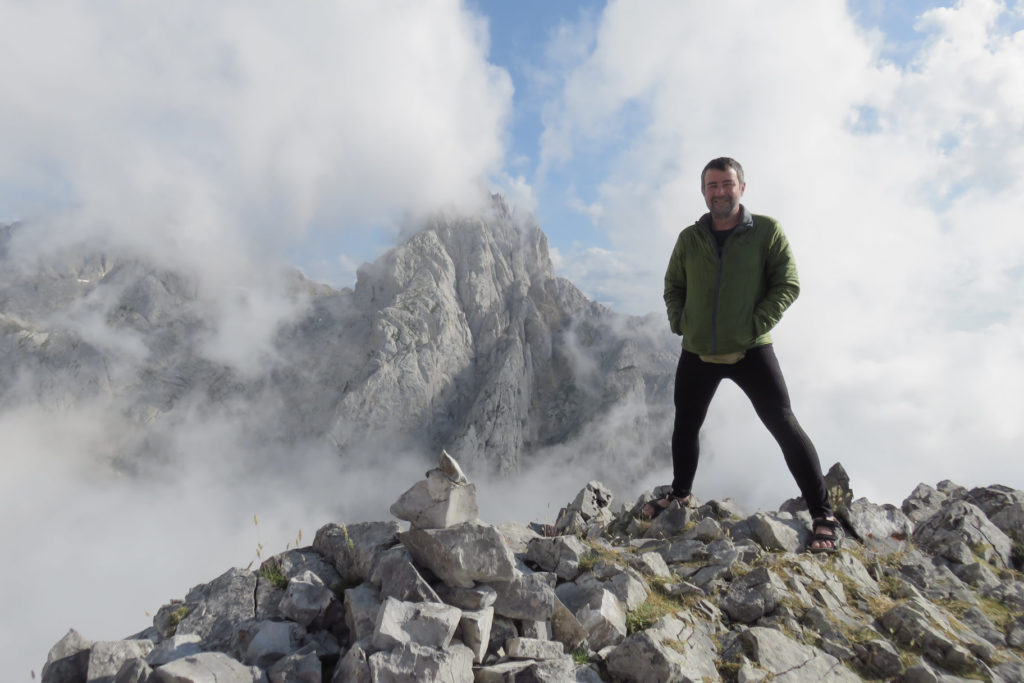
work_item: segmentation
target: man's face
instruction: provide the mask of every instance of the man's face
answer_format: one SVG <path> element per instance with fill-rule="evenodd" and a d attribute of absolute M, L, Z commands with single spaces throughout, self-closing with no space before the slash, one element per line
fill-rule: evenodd
<path fill-rule="evenodd" d="M 745 189 L 745 183 L 740 183 L 734 169 L 729 168 L 724 171 L 709 168 L 705 173 L 703 183 L 703 193 L 706 203 L 713 217 L 717 219 L 729 218 L 739 210 L 740 201 Z"/>

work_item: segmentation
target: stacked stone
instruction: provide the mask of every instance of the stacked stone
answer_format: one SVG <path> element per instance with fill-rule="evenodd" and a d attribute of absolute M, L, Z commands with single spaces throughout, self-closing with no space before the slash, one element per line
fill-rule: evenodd
<path fill-rule="evenodd" d="M 837 489 L 837 511 L 851 532 L 839 554 L 814 556 L 800 551 L 809 541 L 809 516 L 799 500 L 786 502 L 778 512 L 744 516 L 730 500 L 672 507 L 651 524 L 639 522 L 627 511 L 611 514 L 611 493 L 591 481 L 558 517 L 584 522 L 577 535 L 542 536 L 519 524 L 492 526 L 479 521 L 475 490 L 454 461 L 443 454 L 439 466 L 400 497 L 391 510 L 411 525 L 404 531 L 396 521 L 324 526 L 311 547 L 287 551 L 268 560 L 258 573 L 235 568 L 160 609 L 151 628 L 124 641 L 91 642 L 72 631 L 52 649 L 42 676 L 43 683 L 200 683 L 391 681 L 774 681 L 779 682 L 884 680 L 953 682 L 970 678 L 997 681 L 1024 680 L 1023 492 L 998 485 L 970 490 L 948 482 L 919 486 L 900 508 L 853 498 L 844 477 L 833 477 L 829 489 Z"/>

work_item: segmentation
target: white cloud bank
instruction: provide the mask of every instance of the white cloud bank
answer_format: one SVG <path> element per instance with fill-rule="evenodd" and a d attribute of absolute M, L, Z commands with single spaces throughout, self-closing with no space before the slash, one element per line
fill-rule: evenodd
<path fill-rule="evenodd" d="M 305 3 L 251 1 L 146 3 L 0 0 L 0 222 L 26 221 L 13 246 L 21 260 L 67 246 L 127 248 L 197 278 L 200 300 L 218 312 L 219 328 L 204 353 L 244 371 L 264 361 L 276 326 L 296 310 L 273 278 L 289 252 L 348 271 L 342 245 L 370 230 L 397 232 L 397 223 L 440 207 L 473 210 L 494 178 L 504 178 L 505 130 L 513 94 L 508 72 L 489 64 L 487 23 L 455 0 Z M 277 454 L 287 466 L 274 467 L 239 448 L 247 406 L 217 416 L 193 415 L 182 426 L 174 466 L 143 482 L 126 482 L 98 472 L 88 453 L 116 454 L 118 424 L 101 404 L 63 413 L 27 405 L 0 414 L 3 476 L 0 530 L 8 560 L 0 571 L 0 600 L 5 606 L 0 645 L 5 674 L 24 680 L 41 667 L 47 648 L 73 625 L 92 639 L 121 638 L 149 622 L 144 612 L 229 568 L 253 560 L 258 540 L 275 553 L 303 527 L 309 543 L 315 526 L 337 518 L 383 518 L 388 504 L 423 471 L 395 463 L 394 484 L 349 466 L 342 478 L 332 454 L 321 452 Z M 104 336 L 96 321 L 80 310 L 77 328 Z"/>
<path fill-rule="evenodd" d="M 1009 30 L 1022 11 L 991 0 L 966 0 L 922 15 L 916 27 L 929 35 L 918 55 L 902 68 L 880 58 L 883 35 L 858 26 L 844 2 L 749 3 L 736 0 L 707 5 L 669 2 L 610 2 L 592 37 L 592 50 L 564 76 L 565 88 L 548 109 L 541 168 L 572 168 L 574 158 L 604 147 L 615 155 L 585 202 L 603 207 L 595 222 L 608 236 L 612 250 L 561 250 L 561 269 L 592 295 L 623 311 L 661 311 L 662 276 L 677 233 L 706 210 L 699 192 L 699 172 L 707 160 L 724 154 L 741 160 L 748 174 L 747 206 L 783 221 L 802 271 L 803 293 L 774 335 L 798 415 L 817 444 L 824 466 L 840 460 L 852 476 L 855 493 L 898 504 L 918 482 L 950 478 L 968 486 L 1001 483 L 1024 489 L 1024 422 L 1024 232 L 1016 225 L 1024 205 L 1024 33 Z M 774 445 L 737 389 L 723 388 L 706 426 L 707 445 L 696 487 L 702 497 L 736 496 L 742 505 L 772 505 L 797 492 Z M 669 464 L 651 482 L 667 482 Z"/>

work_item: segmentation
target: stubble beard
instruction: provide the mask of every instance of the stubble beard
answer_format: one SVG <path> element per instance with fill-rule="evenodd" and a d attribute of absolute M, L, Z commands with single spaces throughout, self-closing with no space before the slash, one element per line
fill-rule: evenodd
<path fill-rule="evenodd" d="M 709 207 L 712 217 L 718 219 L 722 219 L 730 217 L 739 208 L 739 201 L 728 198 L 716 198 L 710 202 Z"/>

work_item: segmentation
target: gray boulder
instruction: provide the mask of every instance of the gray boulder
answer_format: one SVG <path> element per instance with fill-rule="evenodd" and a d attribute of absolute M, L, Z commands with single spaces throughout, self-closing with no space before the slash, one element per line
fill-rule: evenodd
<path fill-rule="evenodd" d="M 408 683 L 412 681 L 428 683 L 471 683 L 474 679 L 472 666 L 473 656 L 469 648 L 456 644 L 447 649 L 438 649 L 421 645 L 414 642 L 406 642 L 398 645 L 390 651 L 375 653 L 369 657 L 371 680 L 375 683 Z"/>
<path fill-rule="evenodd" d="M 371 683 L 371 674 L 369 660 L 370 653 L 366 650 L 370 647 L 369 641 L 358 641 L 351 647 L 339 661 L 332 676 L 331 683 Z"/>
<path fill-rule="evenodd" d="M 323 614 L 335 599 L 334 594 L 326 587 L 321 579 L 311 571 L 307 570 L 292 578 L 289 582 L 279 608 L 282 614 L 289 619 L 307 627 L 316 619 Z"/>
<path fill-rule="evenodd" d="M 991 645 L 976 636 L 971 637 L 969 631 L 959 631 L 959 637 L 953 635 L 956 631 L 946 616 L 924 598 L 912 598 L 907 601 L 896 605 L 884 613 L 878 620 L 879 626 L 898 644 L 919 649 L 931 661 L 941 666 L 963 671 L 978 671 L 979 659 L 991 663 L 994 650 Z"/>
<path fill-rule="evenodd" d="M 612 645 L 617 644 L 627 636 L 626 614 L 620 601 L 614 594 L 606 590 L 603 590 L 593 599 L 574 614 L 587 633 L 590 646 L 596 650 Z"/>
<path fill-rule="evenodd" d="M 150 683 L 153 676 L 153 668 L 143 659 L 134 658 L 126 661 L 119 670 L 117 674 L 113 679 L 113 683 Z"/>
<path fill-rule="evenodd" d="M 754 626 L 742 632 L 740 638 L 745 655 L 770 675 L 773 683 L 804 683 L 808 681 L 819 681 L 831 683 L 858 683 L 863 680 L 834 657 L 820 650 L 798 642 L 777 630 L 758 626 Z"/>
<path fill-rule="evenodd" d="M 914 521 L 899 509 L 890 504 L 876 505 L 864 498 L 853 501 L 848 511 L 848 520 L 856 531 L 865 547 L 873 551 L 886 554 L 906 551 L 914 528 Z"/>
<path fill-rule="evenodd" d="M 73 683 L 86 680 L 88 670 L 90 649 L 93 643 L 82 636 L 77 630 L 72 629 L 51 648 L 41 672 L 41 679 L 43 683 Z"/>
<path fill-rule="evenodd" d="M 315 535 L 313 548 L 329 559 L 343 581 L 364 581 L 369 579 L 378 555 L 398 543 L 399 526 L 397 522 L 363 522 L 349 525 L 331 523 L 320 528 Z"/>
<path fill-rule="evenodd" d="M 303 648 L 303 649 L 286 656 L 275 663 L 266 673 L 270 683 L 322 683 L 323 673 L 320 659 L 311 649 Z"/>
<path fill-rule="evenodd" d="M 773 612 L 787 592 L 784 585 L 776 574 L 765 568 L 761 567 L 750 572 L 732 583 L 721 601 L 721 608 L 731 618 L 742 623 L 750 624 Z"/>
<path fill-rule="evenodd" d="M 270 666 L 281 658 L 298 650 L 306 633 L 300 625 L 292 622 L 263 620 L 248 622 L 237 627 L 232 645 L 232 653 L 244 663 L 264 668 Z"/>
<path fill-rule="evenodd" d="M 557 577 L 545 571 L 517 576 L 507 581 L 499 581 L 489 584 L 497 592 L 494 607 L 495 613 L 513 619 L 540 621 L 549 619 L 553 613 L 555 600 L 555 588 Z"/>
<path fill-rule="evenodd" d="M 166 615 L 182 615 L 175 629 L 170 632 L 161 631 L 163 636 L 196 634 L 201 638 L 204 650 L 228 651 L 234 636 L 236 625 L 255 618 L 254 595 L 258 581 L 255 573 L 234 567 L 209 583 L 196 586 L 187 593 L 183 604 L 172 604 L 161 608 L 153 622 L 159 631 Z"/>
<path fill-rule="evenodd" d="M 262 673 L 254 667 L 246 666 L 221 652 L 204 652 L 178 659 L 155 669 L 154 674 L 156 681 L 161 683 L 256 683 L 262 679 Z"/>
<path fill-rule="evenodd" d="M 505 646 L 506 656 L 513 659 L 528 659 L 537 660 L 562 658 L 565 654 L 563 646 L 560 642 L 526 637 L 515 637 L 507 640 Z"/>
<path fill-rule="evenodd" d="M 497 593 L 493 587 L 486 585 L 480 585 L 469 588 L 454 588 L 440 583 L 436 588 L 436 593 L 442 602 L 467 610 L 479 610 L 492 606 L 497 598 Z"/>
<path fill-rule="evenodd" d="M 473 653 L 474 662 L 478 664 L 483 662 L 490 642 L 490 637 L 494 616 L 494 611 L 492 606 L 477 610 L 463 610 L 460 619 L 456 635 Z"/>
<path fill-rule="evenodd" d="M 174 660 L 187 656 L 197 654 L 201 651 L 201 638 L 195 634 L 177 634 L 156 644 L 152 651 L 147 655 L 146 660 L 149 665 L 155 668 Z"/>
<path fill-rule="evenodd" d="M 579 572 L 580 559 L 589 552 L 587 546 L 575 536 L 565 535 L 552 538 L 537 537 L 529 542 L 525 560 L 534 563 L 546 571 L 553 572 L 560 578 L 568 580 L 575 579 Z"/>
<path fill-rule="evenodd" d="M 426 472 L 426 479 L 418 482 L 400 496 L 390 509 L 391 513 L 400 519 L 409 521 L 413 528 L 428 529 L 444 528 L 465 522 L 472 522 L 478 519 L 479 513 L 475 484 L 454 482 L 438 468 Z"/>
<path fill-rule="evenodd" d="M 950 554 L 950 548 L 961 542 L 980 557 L 1001 567 L 1012 567 L 1012 540 L 989 520 L 982 510 L 970 503 L 958 500 L 949 504 L 917 526 L 913 535 L 914 542 L 924 549 L 944 556 Z M 956 559 L 955 554 L 949 559 Z"/>
<path fill-rule="evenodd" d="M 381 606 L 372 640 L 374 647 L 383 650 L 387 650 L 409 643 L 416 643 L 427 647 L 443 649 L 449 645 L 460 622 L 462 612 L 458 608 L 440 603 L 412 603 L 400 601 L 393 598 L 386 598 Z"/>
<path fill-rule="evenodd" d="M 404 547 L 398 546 L 383 552 L 379 555 L 370 579 L 373 584 L 380 587 L 381 598 L 392 597 L 400 600 L 414 602 L 420 601 L 439 602 L 440 598 L 415 567 L 410 554 Z"/>
<path fill-rule="evenodd" d="M 775 516 L 764 513 L 756 513 L 748 519 L 753 539 L 763 547 L 771 551 L 794 552 L 801 547 L 801 535 L 804 525 L 795 521 L 790 517 L 786 519 L 780 517 L 789 513 L 779 513 Z"/>
<path fill-rule="evenodd" d="M 352 641 L 360 641 L 371 638 L 375 630 L 382 603 L 381 597 L 377 588 L 370 584 L 364 583 L 352 588 L 346 589 L 344 593 L 345 613 L 345 620 Z"/>
<path fill-rule="evenodd" d="M 914 523 L 920 523 L 938 512 L 943 505 L 949 499 L 949 495 L 921 482 L 901 504 L 901 511 Z"/>
<path fill-rule="evenodd" d="M 129 660 L 143 660 L 153 650 L 153 643 L 148 640 L 124 640 L 120 641 L 101 641 L 93 643 L 89 655 L 87 674 L 87 681 L 99 683 L 111 683 L 121 669 Z"/>
<path fill-rule="evenodd" d="M 516 566 L 515 559 L 499 531 L 494 526 L 478 523 L 465 523 L 443 529 L 413 529 L 400 535 L 401 542 L 407 548 L 417 564 L 427 568 L 448 585 L 455 587 L 472 588 L 476 581 L 487 582 L 509 580 L 515 576 Z"/>

